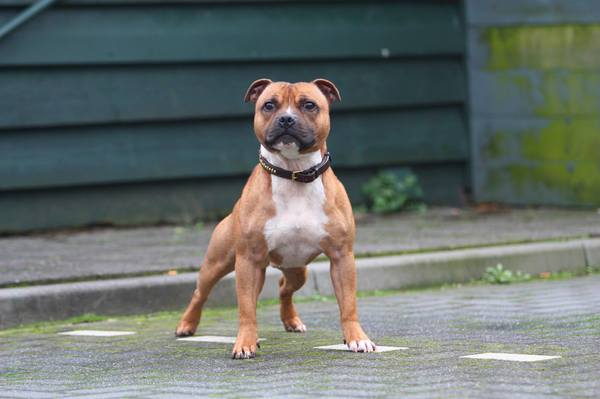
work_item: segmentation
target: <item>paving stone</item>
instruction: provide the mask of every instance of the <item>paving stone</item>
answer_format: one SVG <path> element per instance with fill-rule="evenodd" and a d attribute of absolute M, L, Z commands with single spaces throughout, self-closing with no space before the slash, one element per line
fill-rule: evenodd
<path fill-rule="evenodd" d="M 149 272 L 164 273 L 172 269 L 197 269 L 203 258 L 214 224 L 207 224 L 201 228 L 189 226 L 169 226 L 123 229 L 96 229 L 72 232 L 61 232 L 30 236 L 5 237 L 0 239 L 0 268 L 4 271 L 0 276 L 0 285 L 29 282 L 42 282 L 69 279 L 87 279 Z M 404 251 L 415 251 L 538 240 L 579 236 L 600 235 L 600 215 L 592 210 L 524 209 L 520 209 L 488 214 L 480 214 L 473 211 L 450 208 L 431 208 L 425 213 L 405 213 L 380 217 L 358 217 L 355 252 L 362 255 Z"/>
<path fill-rule="evenodd" d="M 0 397 L 92 397 L 135 396 L 159 398 L 204 396 L 270 398 L 323 397 L 361 398 L 366 397 L 479 397 L 492 398 L 583 397 L 596 398 L 600 396 L 600 381 L 597 376 L 600 365 L 600 274 L 560 281 L 543 281 L 506 285 L 478 285 L 360 298 L 359 309 L 363 327 L 377 345 L 409 347 L 407 350 L 370 355 L 318 350 L 314 347 L 342 343 L 337 305 L 334 300 L 299 303 L 296 308 L 309 330 L 304 334 L 283 332 L 277 306 L 263 306 L 258 311 L 260 337 L 267 338 L 255 359 L 243 361 L 229 359 L 231 344 L 201 342 L 185 345 L 175 339 L 173 331 L 181 313 L 167 313 L 115 319 L 76 326 L 53 325 L 0 332 Z M 204 335 L 235 336 L 237 329 L 237 311 L 233 309 L 206 310 L 198 333 Z M 55 334 L 66 329 L 81 329 L 137 331 L 137 335 L 106 340 L 68 340 Z M 462 359 L 466 354 L 502 353 L 555 355 L 561 358 L 531 363 Z"/>

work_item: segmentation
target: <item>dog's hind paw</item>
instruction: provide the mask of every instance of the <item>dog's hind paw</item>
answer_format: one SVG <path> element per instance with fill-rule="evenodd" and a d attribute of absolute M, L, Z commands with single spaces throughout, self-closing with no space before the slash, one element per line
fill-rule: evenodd
<path fill-rule="evenodd" d="M 299 317 L 293 317 L 293 318 L 286 320 L 282 320 L 285 330 L 288 332 L 292 332 L 303 333 L 307 331 L 307 329 L 305 325 L 304 325 Z"/>

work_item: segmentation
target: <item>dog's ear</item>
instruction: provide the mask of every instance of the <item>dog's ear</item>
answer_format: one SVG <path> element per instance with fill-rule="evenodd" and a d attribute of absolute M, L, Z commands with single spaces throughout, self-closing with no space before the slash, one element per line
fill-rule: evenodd
<path fill-rule="evenodd" d="M 253 82 L 250 86 L 246 92 L 244 99 L 245 102 L 256 102 L 258 98 L 267 86 L 273 82 L 269 79 L 263 78 L 264 79 L 259 79 Z"/>
<path fill-rule="evenodd" d="M 330 104 L 336 101 L 341 101 L 341 97 L 339 91 L 335 85 L 331 81 L 324 79 L 314 79 L 311 83 L 315 84 L 319 89 L 325 96 Z"/>

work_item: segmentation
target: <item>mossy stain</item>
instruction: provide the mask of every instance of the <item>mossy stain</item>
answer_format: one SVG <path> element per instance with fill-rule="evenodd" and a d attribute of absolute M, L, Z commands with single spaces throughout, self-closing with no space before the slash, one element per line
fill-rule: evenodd
<path fill-rule="evenodd" d="M 485 30 L 484 37 L 490 51 L 486 69 L 495 73 L 499 87 L 497 95 L 501 102 L 509 101 L 504 97 L 517 94 L 530 106 L 535 118 L 516 123 L 510 131 L 497 131 L 492 133 L 482 148 L 484 156 L 490 161 L 485 188 L 494 192 L 500 192 L 510 187 L 514 199 L 539 197 L 545 201 L 584 205 L 600 205 L 600 90 L 600 56 L 600 24 L 562 24 L 558 25 L 492 27 Z"/>
<path fill-rule="evenodd" d="M 554 24 L 552 25 L 490 27 L 485 30 L 482 37 L 490 50 L 487 65 L 488 70 L 503 70 L 519 68 L 546 69 L 560 68 L 565 69 L 600 69 L 600 57 L 596 56 L 600 53 L 600 24 Z"/>

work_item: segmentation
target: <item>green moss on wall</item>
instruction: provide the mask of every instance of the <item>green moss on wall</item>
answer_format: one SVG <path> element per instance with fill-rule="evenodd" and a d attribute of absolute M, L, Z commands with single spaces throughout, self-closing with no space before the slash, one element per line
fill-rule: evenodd
<path fill-rule="evenodd" d="M 537 133 L 527 133 L 523 134 L 520 145 L 522 158 L 528 161 L 538 161 L 527 167 L 511 167 L 511 176 L 517 182 L 527 181 L 534 184 L 540 184 L 557 192 L 564 198 L 571 202 L 582 204 L 599 204 L 600 197 L 600 118 L 591 119 L 555 120 Z"/>
<path fill-rule="evenodd" d="M 486 157 L 493 159 L 502 157 L 508 153 L 507 144 L 507 137 L 506 133 L 500 132 L 496 132 L 489 140 L 485 145 L 484 150 Z"/>
<path fill-rule="evenodd" d="M 523 192 L 527 190 L 537 189 L 542 191 L 550 189 L 561 192 L 563 200 L 573 203 L 588 204 L 598 203 L 598 198 L 600 198 L 600 178 L 597 165 L 583 162 L 566 165 L 562 163 L 539 163 L 534 166 L 520 164 L 516 164 L 508 166 L 508 172 L 517 192 Z"/>
<path fill-rule="evenodd" d="M 598 117 L 600 109 L 600 76 L 599 71 L 584 71 L 570 70 L 554 72 L 542 71 L 540 74 L 541 78 L 538 84 L 531 88 L 536 90 L 542 101 L 536 105 L 536 114 L 540 116 L 556 117 L 565 116 L 575 117 L 582 116 L 589 116 Z M 600 52 L 598 56 L 600 59 Z"/>
<path fill-rule="evenodd" d="M 552 196 L 552 203 L 591 205 L 600 205 L 600 24 L 580 25 L 518 26 L 488 28 L 484 35 L 489 51 L 487 70 L 492 72 L 500 91 L 492 95 L 501 96 L 520 93 L 533 108 L 535 122 L 529 122 L 532 118 L 525 113 L 520 117 L 522 128 L 511 131 L 497 131 L 492 134 L 482 149 L 488 168 L 485 188 L 493 192 L 511 192 L 517 203 L 522 198 L 537 198 L 542 203 Z M 545 119 L 547 123 L 540 127 L 539 118 Z M 494 110 L 500 113 L 504 110 Z"/>
<path fill-rule="evenodd" d="M 572 119 L 566 118 L 552 121 L 549 125 L 538 132 L 525 132 L 522 137 L 520 145 L 521 151 L 521 156 L 527 160 L 544 161 L 554 162 L 558 161 L 581 162 L 598 162 L 600 167 L 600 124 L 598 119 Z"/>
<path fill-rule="evenodd" d="M 600 68 L 600 24 L 562 24 L 555 25 L 517 26 L 491 27 L 484 31 L 483 38 L 490 49 L 487 67 L 490 70 L 503 70 L 517 68 L 550 69 L 556 68 L 573 69 L 589 69 Z"/>

